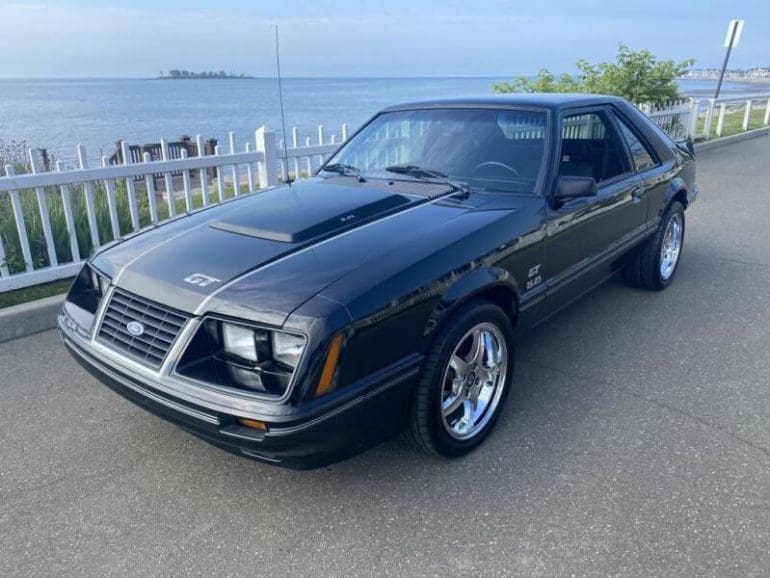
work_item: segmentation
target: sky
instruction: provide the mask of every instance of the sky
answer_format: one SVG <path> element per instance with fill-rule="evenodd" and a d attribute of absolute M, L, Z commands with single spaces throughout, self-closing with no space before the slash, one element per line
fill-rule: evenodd
<path fill-rule="evenodd" d="M 572 71 L 576 59 L 595 61 L 612 59 L 619 42 L 651 50 L 658 58 L 696 59 L 696 68 L 721 66 L 725 32 L 730 18 L 746 19 L 743 36 L 731 59 L 731 67 L 770 66 L 770 4 L 765 0 L 621 0 L 410 0 L 208 0 L 138 0 L 122 2 L 111 0 L 0 0 L 0 77 L 151 77 L 169 69 L 224 70 L 256 76 L 275 76 L 273 25 L 280 26 L 282 70 L 285 76 L 508 76 L 535 73 L 543 67 L 558 73 Z"/>

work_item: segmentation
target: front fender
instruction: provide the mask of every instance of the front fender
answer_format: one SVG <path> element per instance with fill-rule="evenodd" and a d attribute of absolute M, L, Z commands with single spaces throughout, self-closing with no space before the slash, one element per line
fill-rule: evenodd
<path fill-rule="evenodd" d="M 502 306 L 505 311 L 513 320 L 517 314 L 520 292 L 517 282 L 507 270 L 494 266 L 476 268 L 465 274 L 445 290 L 429 316 L 423 331 L 424 338 L 429 339 L 445 319 L 449 317 L 457 308 L 471 299 L 482 294 L 490 296 L 495 302 Z"/>

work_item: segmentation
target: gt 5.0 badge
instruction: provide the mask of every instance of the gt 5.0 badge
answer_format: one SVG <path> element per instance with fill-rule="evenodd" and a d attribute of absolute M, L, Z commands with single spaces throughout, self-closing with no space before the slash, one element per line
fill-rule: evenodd
<path fill-rule="evenodd" d="M 538 264 L 531 267 L 528 272 L 528 279 L 526 285 L 526 290 L 530 290 L 538 285 L 542 282 L 542 276 L 539 274 L 541 266 L 542 265 Z"/>

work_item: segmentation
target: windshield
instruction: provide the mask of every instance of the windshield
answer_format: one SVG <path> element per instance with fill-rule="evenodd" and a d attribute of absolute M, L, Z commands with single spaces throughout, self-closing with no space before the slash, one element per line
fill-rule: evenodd
<path fill-rule="evenodd" d="M 459 109 L 431 109 L 388 112 L 377 116 L 328 161 L 327 166 L 363 177 L 390 179 L 421 177 L 426 180 L 443 177 L 466 183 L 473 188 L 494 191 L 529 193 L 534 191 L 543 164 L 547 117 L 544 112 L 506 109 Z"/>

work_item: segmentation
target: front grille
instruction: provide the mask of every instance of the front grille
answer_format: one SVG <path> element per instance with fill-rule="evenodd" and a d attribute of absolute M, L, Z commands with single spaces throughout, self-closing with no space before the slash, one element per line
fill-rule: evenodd
<path fill-rule="evenodd" d="M 98 336 L 99 340 L 115 349 L 129 354 L 134 358 L 158 369 L 188 318 L 183 314 L 121 290 L 115 289 L 105 310 Z M 144 328 L 144 332 L 138 336 L 130 333 L 127 326 L 132 322 L 139 322 Z"/>

